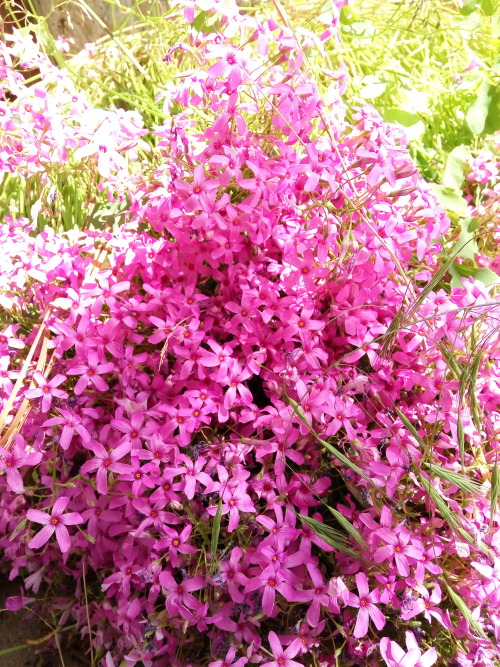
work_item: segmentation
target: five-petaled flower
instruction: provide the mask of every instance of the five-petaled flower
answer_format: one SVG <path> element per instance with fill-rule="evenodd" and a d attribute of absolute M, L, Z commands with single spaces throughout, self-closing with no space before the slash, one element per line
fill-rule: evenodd
<path fill-rule="evenodd" d="M 28 520 L 42 524 L 44 527 L 29 541 L 28 546 L 33 549 L 37 549 L 43 546 L 54 533 L 62 553 L 66 553 L 71 548 L 71 539 L 66 525 L 76 525 L 84 522 L 84 520 L 80 514 L 76 512 L 63 513 L 69 503 L 70 497 L 60 497 L 55 501 L 50 514 L 36 509 L 29 509 L 26 515 Z"/>

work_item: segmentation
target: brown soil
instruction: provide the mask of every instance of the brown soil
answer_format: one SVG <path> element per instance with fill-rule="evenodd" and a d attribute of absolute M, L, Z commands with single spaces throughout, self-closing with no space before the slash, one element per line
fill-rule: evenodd
<path fill-rule="evenodd" d="M 37 641 L 51 634 L 51 630 L 40 617 L 31 614 L 25 609 L 15 613 L 5 610 L 5 601 L 8 597 L 19 594 L 19 582 L 9 582 L 0 574 L 0 667 L 88 667 L 90 663 L 81 647 L 61 645 L 61 656 L 55 647 L 53 639 L 48 638 L 44 641 Z M 3 651 L 16 647 L 24 647 L 6 655 L 2 655 Z M 67 638 L 61 633 L 61 643 Z"/>

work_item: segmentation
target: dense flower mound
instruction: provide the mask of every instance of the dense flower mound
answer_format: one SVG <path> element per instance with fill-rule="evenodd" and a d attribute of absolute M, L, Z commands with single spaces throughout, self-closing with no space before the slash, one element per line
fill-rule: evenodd
<path fill-rule="evenodd" d="M 9 577 L 23 576 L 24 589 L 9 608 L 30 607 L 47 586 L 60 594 L 50 602 L 61 623 L 76 622 L 94 659 L 104 665 L 228 667 L 258 664 L 269 667 L 356 665 L 495 665 L 500 657 L 500 530 L 498 469 L 500 352 L 495 291 L 470 277 L 450 290 L 441 250 L 450 222 L 411 163 L 403 135 L 369 108 L 358 109 L 349 123 L 340 96 L 340 73 L 322 98 L 306 70 L 308 49 L 322 47 L 314 36 L 241 14 L 227 1 L 213 15 L 200 3 L 186 3 L 186 19 L 194 25 L 190 41 L 174 48 L 195 62 L 177 87 L 166 89 L 162 98 L 172 118 L 156 130 L 158 167 L 126 182 L 131 198 L 128 223 L 115 232 L 37 233 L 29 219 L 10 217 L 1 228 L 0 303 L 5 321 L 0 336 L 0 547 Z"/>

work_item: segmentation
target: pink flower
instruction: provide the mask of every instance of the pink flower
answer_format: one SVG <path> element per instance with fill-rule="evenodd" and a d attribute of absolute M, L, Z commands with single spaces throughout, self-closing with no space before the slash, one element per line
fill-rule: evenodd
<path fill-rule="evenodd" d="M 380 652 L 388 667 L 430 667 L 437 661 L 438 657 L 437 650 L 433 647 L 422 653 L 412 632 L 406 631 L 406 642 L 408 651 L 406 652 L 395 642 L 386 637 L 382 638 L 380 645 Z"/>
<path fill-rule="evenodd" d="M 64 450 L 68 449 L 75 432 L 76 431 L 81 437 L 83 442 L 87 443 L 91 440 L 91 436 L 85 427 L 83 426 L 81 418 L 77 415 L 66 410 L 59 409 L 59 413 L 63 416 L 50 418 L 43 423 L 43 427 L 61 425 L 63 426 L 59 441 L 61 446 Z"/>
<path fill-rule="evenodd" d="M 394 558 L 398 572 L 401 576 L 406 577 L 411 573 L 409 567 L 410 563 L 409 558 L 413 561 L 417 561 L 421 559 L 423 555 L 422 548 L 413 545 L 410 541 L 411 537 L 411 533 L 403 528 L 399 528 L 397 532 L 387 528 L 380 528 L 376 533 L 388 544 L 378 548 L 375 552 L 373 557 L 375 562 L 379 563 Z"/>
<path fill-rule="evenodd" d="M 53 397 L 62 398 L 67 398 L 68 394 L 65 392 L 56 388 L 67 379 L 65 376 L 61 374 L 56 375 L 49 383 L 40 371 L 35 371 L 32 378 L 37 382 L 38 386 L 37 388 L 29 389 L 25 392 L 25 397 L 29 399 L 42 398 L 42 412 L 49 412 Z"/>
<path fill-rule="evenodd" d="M 127 473 L 130 466 L 117 462 L 131 450 L 131 442 L 126 442 L 109 451 L 101 444 L 97 442 L 92 444 L 91 448 L 95 454 L 94 458 L 86 462 L 81 468 L 81 474 L 97 471 L 96 480 L 96 485 L 97 491 L 101 494 L 108 494 L 108 483 L 107 476 L 108 472 Z"/>
<path fill-rule="evenodd" d="M 235 487 L 227 485 L 222 494 L 222 515 L 229 513 L 229 519 L 228 532 L 232 532 L 238 527 L 240 518 L 239 513 L 242 512 L 248 513 L 257 511 L 250 497 L 246 492 L 246 484 L 240 483 Z M 213 506 L 206 509 L 213 517 L 217 512 L 217 507 Z"/>
<path fill-rule="evenodd" d="M 206 583 L 203 577 L 199 576 L 177 583 L 172 574 L 168 572 L 162 572 L 159 576 L 159 580 L 161 585 L 165 591 L 166 601 L 166 607 L 168 612 L 176 616 L 179 612 L 179 607 L 183 605 L 191 609 L 195 609 L 198 605 L 198 601 L 191 593 L 204 588 Z"/>
<path fill-rule="evenodd" d="M 89 384 L 93 384 L 98 391 L 105 391 L 110 388 L 100 376 L 105 373 L 109 373 L 113 371 L 115 367 L 112 362 L 99 363 L 98 356 L 95 351 L 91 350 L 88 353 L 87 364 L 82 363 L 75 366 L 67 371 L 67 375 L 81 375 L 75 386 L 74 393 L 79 396 Z"/>
<path fill-rule="evenodd" d="M 18 469 L 24 466 L 33 466 L 39 463 L 42 459 L 42 453 L 34 451 L 28 453 L 26 452 L 24 439 L 21 435 L 17 434 L 10 450 L 0 447 L 0 472 L 5 471 L 6 473 L 7 484 L 14 493 L 24 493 L 23 479 Z"/>
<path fill-rule="evenodd" d="M 234 662 L 237 651 L 237 648 L 233 646 L 228 651 L 224 660 L 219 660 L 213 661 L 209 663 L 208 667 L 243 667 L 248 661 L 247 657 L 242 657 L 235 661 Z"/>
<path fill-rule="evenodd" d="M 296 592 L 288 582 L 281 569 L 266 568 L 258 575 L 248 580 L 245 589 L 246 592 L 251 592 L 258 589 L 263 589 L 262 598 L 262 609 L 267 616 L 273 616 L 275 605 L 276 592 L 281 593 L 287 601 L 302 601 L 303 592 Z"/>
<path fill-rule="evenodd" d="M 368 632 L 369 618 L 373 621 L 377 629 L 380 630 L 385 626 L 386 620 L 384 614 L 376 607 L 375 603 L 379 601 L 379 589 L 374 589 L 370 594 L 368 584 L 368 579 L 363 572 L 356 574 L 356 582 L 358 589 L 359 597 L 353 594 L 349 601 L 349 605 L 355 607 L 359 608 L 356 624 L 354 630 L 354 637 L 361 638 L 365 636 Z"/>
<path fill-rule="evenodd" d="M 270 632 L 268 637 L 269 643 L 275 660 L 261 664 L 261 667 L 302 667 L 302 663 L 295 662 L 293 659 L 301 650 L 301 642 L 300 638 L 294 639 L 285 651 L 278 637 L 274 632 Z"/>
<path fill-rule="evenodd" d="M 184 475 L 184 493 L 189 500 L 193 499 L 196 489 L 197 482 L 206 486 L 212 482 L 211 478 L 205 473 L 202 470 L 206 463 L 206 458 L 200 457 L 194 462 L 185 455 L 180 455 L 180 459 L 185 463 L 185 466 L 176 468 L 176 472 Z"/>
<path fill-rule="evenodd" d="M 29 509 L 27 512 L 27 519 L 44 525 L 41 531 L 32 538 L 28 544 L 29 548 L 36 549 L 42 547 L 54 533 L 62 553 L 66 553 L 71 548 L 71 541 L 69 533 L 66 526 L 80 524 L 84 521 L 81 515 L 75 512 L 63 513 L 69 503 L 70 497 L 59 497 L 55 502 L 50 514 L 36 509 Z"/>

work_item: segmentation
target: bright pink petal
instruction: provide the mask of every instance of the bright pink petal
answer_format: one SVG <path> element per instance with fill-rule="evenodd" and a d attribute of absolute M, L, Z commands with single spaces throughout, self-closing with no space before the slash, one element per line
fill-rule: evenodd
<path fill-rule="evenodd" d="M 47 513 L 40 510 L 33 509 L 29 509 L 26 515 L 29 520 L 41 524 L 49 524 L 51 517 Z"/>
<path fill-rule="evenodd" d="M 51 524 L 49 525 L 45 525 L 31 540 L 28 544 L 29 548 L 36 549 L 42 547 L 49 539 L 54 532 L 56 528 Z"/>
<path fill-rule="evenodd" d="M 66 553 L 70 549 L 71 545 L 71 541 L 68 530 L 64 524 L 59 523 L 56 527 L 56 538 L 62 553 Z"/>
<path fill-rule="evenodd" d="M 358 613 L 356 624 L 354 630 L 354 637 L 358 638 L 362 638 L 366 635 L 368 631 L 369 617 L 368 611 L 365 607 L 361 607 Z"/>

